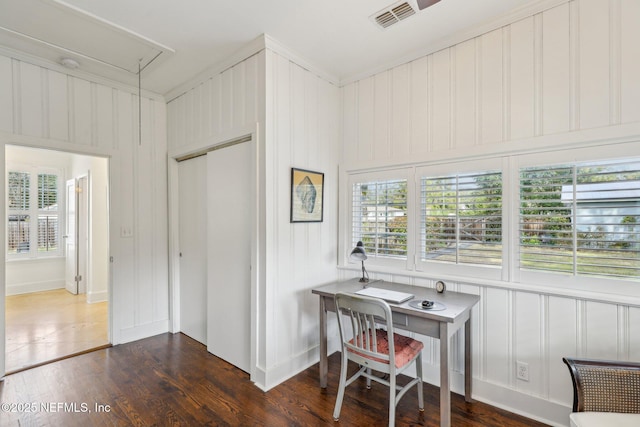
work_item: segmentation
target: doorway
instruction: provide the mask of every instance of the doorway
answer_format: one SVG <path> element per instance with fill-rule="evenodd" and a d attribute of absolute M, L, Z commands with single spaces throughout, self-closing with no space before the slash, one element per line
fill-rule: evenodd
<path fill-rule="evenodd" d="M 108 220 L 108 159 L 51 150 L 6 145 L 5 154 L 7 205 L 6 289 L 5 304 L 5 370 L 9 373 L 109 345 L 110 340 L 108 298 Z M 70 180 L 75 183 L 71 186 L 65 185 Z"/>

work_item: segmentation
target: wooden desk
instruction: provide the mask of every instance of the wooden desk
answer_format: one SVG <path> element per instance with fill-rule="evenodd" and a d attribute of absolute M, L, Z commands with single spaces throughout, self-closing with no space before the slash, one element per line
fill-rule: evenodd
<path fill-rule="evenodd" d="M 471 308 L 480 300 L 479 296 L 449 291 L 439 294 L 433 289 L 380 281 L 371 281 L 367 286 L 414 294 L 414 299 L 421 300 L 429 299 L 444 304 L 447 309 L 440 311 L 433 311 L 411 308 L 408 301 L 401 304 L 390 304 L 395 328 L 411 331 L 427 336 L 440 339 L 440 404 L 441 426 L 449 427 L 451 423 L 449 365 L 449 344 L 451 336 L 464 325 L 465 341 L 464 345 L 465 357 L 465 400 L 471 403 L 472 385 L 471 340 L 471 319 L 470 314 Z M 356 279 L 346 281 L 336 282 L 311 290 L 313 294 L 319 295 L 320 337 L 320 386 L 326 389 L 328 372 L 327 335 L 327 311 L 335 311 L 334 295 L 338 292 L 355 292 L 364 286 Z"/>

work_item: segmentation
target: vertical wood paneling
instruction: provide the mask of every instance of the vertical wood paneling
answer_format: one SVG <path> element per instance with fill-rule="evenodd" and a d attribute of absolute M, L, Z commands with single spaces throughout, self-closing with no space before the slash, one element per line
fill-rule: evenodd
<path fill-rule="evenodd" d="M 98 86 L 96 91 L 97 97 L 96 103 L 97 107 L 96 114 L 96 137 L 97 141 L 96 142 L 99 147 L 108 148 L 112 146 L 114 138 L 114 104 L 113 100 L 114 96 L 114 89 L 101 85 Z"/>
<path fill-rule="evenodd" d="M 248 126 L 255 124 L 258 120 L 258 72 L 258 55 L 254 55 L 245 61 L 245 79 L 244 98 L 243 102 L 244 108 L 241 124 Z"/>
<path fill-rule="evenodd" d="M 89 146 L 92 142 L 92 116 L 93 106 L 91 96 L 91 83 L 85 80 L 77 78 L 71 78 L 73 99 L 72 98 L 73 117 L 73 125 L 72 142 Z"/>
<path fill-rule="evenodd" d="M 503 121 L 504 117 L 503 106 L 503 49 L 502 30 L 498 29 L 491 32 L 487 33 L 480 37 L 481 61 L 481 85 L 480 106 L 481 130 L 480 139 L 483 144 L 503 141 Z"/>
<path fill-rule="evenodd" d="M 168 191 L 166 179 L 160 179 L 156 177 L 168 177 L 168 171 L 166 158 L 167 146 L 166 121 L 167 115 L 166 104 L 161 101 L 149 101 L 152 108 L 150 114 L 150 125 L 152 154 L 153 186 L 153 206 L 154 210 L 153 219 L 152 245 L 154 249 L 154 253 L 151 265 L 153 270 L 152 284 L 154 289 L 154 321 L 169 319 L 169 294 L 164 286 L 158 286 L 158 284 L 169 284 L 169 272 L 167 267 L 166 256 L 169 252 L 168 238 L 166 234 L 155 232 L 155 230 L 168 230 L 168 215 L 166 209 L 168 205 Z M 156 212 L 163 212 L 159 216 Z"/>
<path fill-rule="evenodd" d="M 43 112 L 43 94 L 41 72 L 41 68 L 33 65 L 22 62 L 19 67 L 20 76 L 19 80 L 20 84 L 19 88 L 20 94 L 20 105 L 21 133 L 25 135 L 43 137 L 44 110 Z"/>
<path fill-rule="evenodd" d="M 358 114 L 358 127 L 357 131 L 358 137 L 358 160 L 368 160 L 372 158 L 373 151 L 372 142 L 374 138 L 374 128 L 373 124 L 375 119 L 374 112 L 374 81 L 373 77 L 369 77 L 358 82 L 357 90 L 358 100 L 357 98 Z"/>
<path fill-rule="evenodd" d="M 219 74 L 214 76 L 211 80 L 211 107 L 212 127 L 211 129 L 212 135 L 216 135 L 222 132 L 222 87 L 221 89 L 222 81 L 222 76 Z"/>
<path fill-rule="evenodd" d="M 425 57 L 414 61 L 410 65 L 410 88 L 409 92 L 410 100 L 409 108 L 410 126 L 410 153 L 423 153 L 428 151 L 430 144 L 429 140 L 430 116 L 428 108 L 428 58 Z M 345 127 L 349 122 L 345 116 Z"/>
<path fill-rule="evenodd" d="M 136 109 L 134 105 L 136 98 L 130 93 L 119 90 L 117 94 L 118 118 L 117 117 L 118 126 L 117 137 L 120 157 L 111 161 L 117 162 L 118 174 L 111 174 L 112 186 L 112 198 L 117 198 L 120 202 L 114 205 L 120 208 L 117 213 L 120 227 L 130 228 L 136 233 L 134 228 L 135 220 L 134 186 L 130 184 L 134 182 L 134 151 L 135 147 L 134 136 L 137 127 L 135 123 Z M 118 307 L 118 319 L 119 327 L 123 329 L 135 327 L 135 294 L 136 290 L 134 277 L 129 276 L 126 272 L 135 272 L 134 238 L 126 238 L 119 241 L 119 255 L 116 260 L 120 268 L 113 268 L 113 283 L 121 283 L 125 284 L 118 293 L 114 293 L 114 307 Z"/>
<path fill-rule="evenodd" d="M 390 134 L 390 147 L 391 157 L 398 158 L 406 157 L 410 151 L 410 139 L 409 135 L 410 127 L 410 115 L 408 115 L 410 102 L 409 89 L 409 75 L 410 65 L 407 64 L 396 67 L 391 70 L 391 89 Z"/>
<path fill-rule="evenodd" d="M 307 145 L 296 144 L 296 141 L 303 141 L 305 138 L 306 124 L 305 99 L 306 93 L 305 70 L 295 64 L 291 64 L 291 79 L 289 83 L 291 88 L 290 97 L 291 107 L 289 115 L 291 118 L 290 124 L 291 128 L 291 156 L 292 166 L 307 164 Z"/>
<path fill-rule="evenodd" d="M 13 68 L 11 59 L 0 55 L 0 131 L 13 132 L 14 109 L 13 100 Z"/>
<path fill-rule="evenodd" d="M 233 77 L 232 78 L 233 83 L 232 94 L 233 99 L 232 122 L 232 127 L 239 127 L 244 125 L 245 107 L 245 80 L 246 82 L 245 69 L 246 65 L 244 60 L 232 68 Z"/>
<path fill-rule="evenodd" d="M 569 33 L 569 5 L 565 4 L 543 12 L 543 29 L 542 74 L 542 126 L 544 134 L 551 134 L 568 131 L 570 127 L 571 111 L 571 57 Z"/>
<path fill-rule="evenodd" d="M 579 35 L 579 89 L 580 128 L 585 129 L 604 126 L 609 124 L 610 114 L 610 69 L 612 65 L 610 61 L 610 30 L 609 1 L 595 0 L 581 0 L 579 4 L 579 20 L 580 24 Z"/>
<path fill-rule="evenodd" d="M 510 28 L 510 48 L 509 52 L 510 76 L 510 94 L 509 101 L 510 137 L 515 140 L 534 136 L 535 122 L 535 92 L 534 39 L 534 18 L 528 18 L 512 24 Z"/>
<path fill-rule="evenodd" d="M 616 359 L 618 352 L 617 332 L 618 326 L 618 320 L 617 309 L 616 305 L 593 302 L 586 302 L 586 323 L 585 327 L 586 333 L 585 356 L 591 358 Z"/>
<path fill-rule="evenodd" d="M 193 141 L 198 141 L 205 137 L 206 118 L 204 116 L 204 105 L 206 101 L 206 96 L 204 93 L 204 85 L 201 83 L 191 90 L 193 106 Z"/>
<path fill-rule="evenodd" d="M 140 324 L 151 323 L 154 319 L 153 315 L 154 309 L 153 304 L 143 304 L 145 300 L 155 300 L 153 281 L 153 256 L 154 252 L 153 241 L 153 218 L 155 209 L 153 197 L 153 188 L 152 184 L 154 179 L 153 170 L 150 163 L 151 155 L 151 129 L 149 125 L 150 115 L 150 102 L 146 99 L 142 100 L 142 142 L 135 147 L 134 164 L 134 182 L 137 182 L 134 204 L 135 212 L 135 257 L 137 266 L 136 289 L 136 321 Z"/>
<path fill-rule="evenodd" d="M 391 71 L 385 71 L 374 76 L 374 101 L 373 142 L 373 158 L 378 159 L 390 158 L 390 120 L 391 116 L 390 97 Z"/>
<path fill-rule="evenodd" d="M 511 319 L 506 308 L 511 306 L 510 292 L 503 289 L 488 288 L 486 291 L 486 299 L 484 302 L 485 330 L 491 332 L 484 336 L 485 343 L 484 348 L 485 353 L 483 357 L 485 365 L 485 377 L 491 381 L 503 384 L 509 384 L 512 370 L 511 359 L 510 337 L 509 336 Z"/>
<path fill-rule="evenodd" d="M 319 79 L 314 75 L 308 72 L 304 72 L 305 96 L 305 103 L 304 107 L 305 115 L 304 124 L 305 122 L 305 128 L 304 132 L 308 147 L 305 163 L 313 168 L 320 164 L 324 151 L 328 149 L 327 144 L 330 140 L 321 140 L 319 137 L 319 123 L 321 112 L 320 108 L 319 89 Z M 315 236 L 318 238 L 321 236 Z"/>
<path fill-rule="evenodd" d="M 455 119 L 454 144 L 456 148 L 470 147 L 476 144 L 477 140 L 476 129 L 477 131 L 477 110 L 476 106 L 477 94 L 476 79 L 477 81 L 476 64 L 476 40 L 472 39 L 463 43 L 456 45 L 452 51 L 455 58 Z"/>
<path fill-rule="evenodd" d="M 432 130 L 431 131 L 431 147 L 432 151 L 442 151 L 451 148 L 451 70 L 450 49 L 444 49 L 444 50 L 434 53 L 432 57 L 432 77 L 429 90 L 433 93 L 432 100 L 432 104 L 430 105 Z"/>
<path fill-rule="evenodd" d="M 628 349 L 629 347 L 629 352 L 628 359 L 634 361 L 640 361 L 640 308 L 636 307 L 629 307 L 628 324 L 628 332 L 629 342 Z"/>
<path fill-rule="evenodd" d="M 562 357 L 580 356 L 577 346 L 577 335 L 578 331 L 577 318 L 577 308 L 576 301 L 570 298 L 549 297 L 548 340 L 547 346 L 548 350 L 548 360 L 545 360 L 549 382 L 547 386 L 549 398 L 558 401 L 568 404 L 572 401 L 572 387 L 566 366 L 562 362 Z"/>
<path fill-rule="evenodd" d="M 221 102 L 220 106 L 221 112 L 221 118 L 220 131 L 224 133 L 226 131 L 232 129 L 233 123 L 234 102 L 233 95 L 233 69 L 228 69 L 221 74 L 221 94 L 220 98 Z"/>
<path fill-rule="evenodd" d="M 540 338 L 542 335 L 542 328 L 544 324 L 541 314 L 541 305 L 542 299 L 539 295 L 531 293 L 518 292 L 515 294 L 514 321 L 514 364 L 510 366 L 511 372 L 515 380 L 515 385 L 517 389 L 530 394 L 540 395 L 543 388 L 544 372 L 545 366 L 542 357 L 542 343 Z M 526 362 L 529 366 L 529 380 L 528 382 L 517 379 L 515 374 L 517 361 Z"/>
<path fill-rule="evenodd" d="M 624 123 L 636 122 L 640 121 L 640 77 L 640 43 L 638 43 L 640 36 L 640 3 L 636 0 L 619 0 L 621 5 L 619 14 L 620 24 L 620 75 L 621 121 Z"/>
<path fill-rule="evenodd" d="M 69 140 L 69 113 L 68 90 L 68 77 L 64 74 L 49 70 L 48 73 L 48 95 L 49 137 L 53 139 L 62 140 Z"/>
<path fill-rule="evenodd" d="M 353 83 L 342 88 L 341 93 L 343 125 L 342 144 L 344 161 L 348 163 L 355 163 L 358 159 L 358 142 L 359 138 L 357 130 L 360 119 L 358 115 L 358 100 L 357 93 L 358 83 Z"/>

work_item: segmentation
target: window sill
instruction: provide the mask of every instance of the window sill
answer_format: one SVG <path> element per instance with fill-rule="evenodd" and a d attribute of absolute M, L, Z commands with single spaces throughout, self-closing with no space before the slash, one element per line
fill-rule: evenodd
<path fill-rule="evenodd" d="M 392 277 L 404 278 L 401 282 L 410 284 L 411 278 L 429 279 L 435 281 L 439 280 L 461 284 L 490 288 L 494 288 L 532 293 L 540 295 L 570 298 L 588 301 L 631 306 L 640 308 L 640 284 L 637 292 L 630 293 L 614 292 L 608 286 L 608 292 L 601 292 L 588 289 L 580 289 L 536 284 L 509 282 L 505 281 L 444 274 L 436 276 L 425 272 L 410 270 L 401 270 L 375 265 L 369 265 L 365 263 L 365 267 L 372 279 L 377 275 L 386 275 L 381 279 L 396 280 Z M 360 272 L 361 268 L 349 265 L 337 265 L 339 270 Z M 637 285 L 635 282 L 621 284 L 621 288 L 625 285 Z"/>

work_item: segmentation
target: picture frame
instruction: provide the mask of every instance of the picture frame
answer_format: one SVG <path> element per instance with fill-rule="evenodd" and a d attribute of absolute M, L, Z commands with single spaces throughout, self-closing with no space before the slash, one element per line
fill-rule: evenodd
<path fill-rule="evenodd" d="M 324 173 L 310 170 L 295 168 L 291 168 L 291 196 L 290 219 L 290 223 L 319 222 L 323 222 L 324 182 Z"/>

